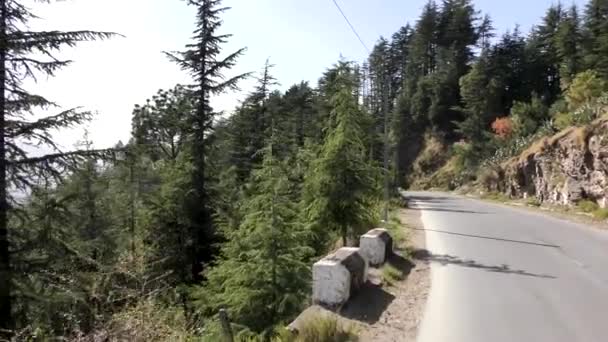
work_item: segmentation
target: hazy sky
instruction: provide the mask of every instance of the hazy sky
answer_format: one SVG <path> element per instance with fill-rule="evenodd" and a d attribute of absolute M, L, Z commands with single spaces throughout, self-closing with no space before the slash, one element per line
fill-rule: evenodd
<path fill-rule="evenodd" d="M 31 5 L 42 19 L 31 23 L 32 30 L 71 30 L 86 29 L 118 32 L 125 35 L 108 41 L 82 44 L 77 48 L 64 50 L 59 56 L 75 60 L 74 64 L 58 73 L 57 78 L 41 79 L 32 88 L 65 107 L 80 106 L 99 113 L 89 127 L 91 137 L 98 147 L 108 147 L 120 140 L 127 141 L 129 137 L 131 114 L 134 104 L 143 102 L 161 88 L 171 88 L 177 83 L 188 83 L 190 78 L 167 60 L 162 51 L 181 50 L 189 41 L 194 25 L 194 8 L 179 0 L 72 0 L 48 4 Z M 304 79 L 314 85 L 321 73 L 341 56 L 359 62 L 366 58 L 367 53 L 350 30 L 331 0 L 225 0 L 224 5 L 233 7 L 225 14 L 222 32 L 234 35 L 225 46 L 225 52 L 231 52 L 240 47 L 247 47 L 246 53 L 239 61 L 234 73 L 260 70 L 268 56 L 276 66 L 273 72 L 283 89 Z M 370 49 L 381 35 L 389 36 L 407 22 L 414 23 L 427 0 L 337 0 Z M 490 14 L 499 33 L 514 28 L 517 22 L 526 33 L 537 22 L 553 0 L 476 0 L 475 5 L 478 10 Z M 227 94 L 213 100 L 215 109 L 230 112 L 251 88 L 252 80 L 241 83 L 242 92 Z M 81 137 L 81 131 L 64 132 L 58 136 L 64 146 L 70 146 Z M 577 5 L 584 5 L 585 0 L 574 0 Z M 572 1 L 564 1 L 564 5 L 571 5 Z"/>

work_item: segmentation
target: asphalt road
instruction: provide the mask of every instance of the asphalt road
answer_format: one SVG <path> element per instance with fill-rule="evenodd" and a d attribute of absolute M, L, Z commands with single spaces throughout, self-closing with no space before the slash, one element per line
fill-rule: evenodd
<path fill-rule="evenodd" d="M 425 229 L 427 250 L 418 252 L 417 257 L 431 261 L 431 290 L 418 337 L 418 342 L 499 342 L 530 341 L 539 342 L 608 341 L 608 232 L 568 222 L 537 213 L 444 194 L 408 192 L 411 206 L 422 209 L 422 219 Z"/>

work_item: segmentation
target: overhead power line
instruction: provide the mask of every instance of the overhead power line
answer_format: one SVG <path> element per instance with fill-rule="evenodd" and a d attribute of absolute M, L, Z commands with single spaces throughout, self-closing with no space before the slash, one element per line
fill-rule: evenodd
<path fill-rule="evenodd" d="M 364 42 L 353 25 L 352 25 L 350 21 L 345 14 L 336 0 L 332 0 L 336 7 L 343 17 L 359 41 L 368 53 L 371 53 L 369 49 Z"/>

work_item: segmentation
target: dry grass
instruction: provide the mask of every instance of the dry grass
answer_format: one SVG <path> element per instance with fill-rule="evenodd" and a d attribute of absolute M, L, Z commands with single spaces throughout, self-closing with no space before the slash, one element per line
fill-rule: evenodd
<path fill-rule="evenodd" d="M 317 317 L 309 320 L 300 328 L 298 334 L 294 335 L 288 331 L 284 331 L 278 336 L 272 339 L 273 342 L 353 342 L 358 341 L 358 330 L 355 325 L 342 323 L 336 317 Z"/>

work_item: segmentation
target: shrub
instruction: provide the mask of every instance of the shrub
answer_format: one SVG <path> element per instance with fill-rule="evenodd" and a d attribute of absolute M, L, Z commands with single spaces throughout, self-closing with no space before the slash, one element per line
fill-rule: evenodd
<path fill-rule="evenodd" d="M 497 118 L 492 124 L 492 129 L 497 136 L 502 139 L 507 139 L 511 137 L 513 133 L 513 123 L 511 119 L 512 118 L 505 117 L 501 118 Z"/>
<path fill-rule="evenodd" d="M 521 137 L 530 135 L 534 133 L 542 122 L 548 119 L 549 110 L 538 96 L 534 95 L 530 103 L 522 102 L 515 102 L 511 109 L 511 117 L 513 121 L 513 128 L 516 135 Z"/>
<path fill-rule="evenodd" d="M 575 111 L 583 105 L 591 101 L 600 97 L 604 91 L 608 90 L 607 82 L 600 78 L 595 71 L 589 70 L 576 75 L 576 76 L 566 92 L 565 97 L 570 111 Z"/>

